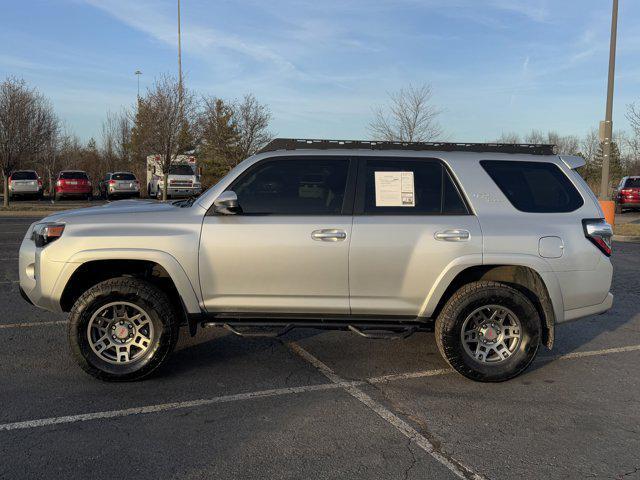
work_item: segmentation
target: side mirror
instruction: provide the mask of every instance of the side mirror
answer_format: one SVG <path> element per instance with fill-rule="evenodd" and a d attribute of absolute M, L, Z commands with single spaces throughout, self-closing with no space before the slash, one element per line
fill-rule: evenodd
<path fill-rule="evenodd" d="M 226 215 L 234 215 L 238 213 L 241 213 L 241 209 L 238 203 L 238 199 L 236 193 L 232 191 L 224 191 L 214 202 L 214 209 L 215 213 Z"/>

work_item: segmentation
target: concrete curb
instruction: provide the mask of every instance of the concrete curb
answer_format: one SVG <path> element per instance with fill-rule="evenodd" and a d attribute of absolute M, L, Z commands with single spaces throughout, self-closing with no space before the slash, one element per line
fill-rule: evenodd
<path fill-rule="evenodd" d="M 640 243 L 640 236 L 617 235 L 616 235 L 613 235 L 613 241 L 622 242 L 636 242 Z"/>

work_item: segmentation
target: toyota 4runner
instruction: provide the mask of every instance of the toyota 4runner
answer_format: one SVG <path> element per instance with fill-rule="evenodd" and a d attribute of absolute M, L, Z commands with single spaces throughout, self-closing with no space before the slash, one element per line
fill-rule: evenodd
<path fill-rule="evenodd" d="M 277 139 L 230 171 L 226 177 L 199 197 L 165 204 L 153 201 L 122 201 L 103 206 L 59 212 L 31 225 L 22 243 L 19 257 L 20 289 L 27 301 L 47 310 L 69 313 L 68 336 L 73 355 L 85 372 L 108 381 L 134 380 L 148 375 L 166 360 L 178 340 L 179 327 L 185 325 L 193 336 L 198 327 L 221 326 L 239 335 L 279 335 L 295 327 L 349 330 L 369 338 L 399 338 L 420 330 L 434 330 L 438 348 L 448 363 L 463 376 L 480 381 L 502 381 L 518 375 L 532 362 L 540 346 L 553 347 L 555 324 L 607 311 L 612 305 L 611 227 L 605 222 L 597 200 L 575 169 L 585 164 L 582 158 L 555 155 L 551 145 L 416 143 Z"/>

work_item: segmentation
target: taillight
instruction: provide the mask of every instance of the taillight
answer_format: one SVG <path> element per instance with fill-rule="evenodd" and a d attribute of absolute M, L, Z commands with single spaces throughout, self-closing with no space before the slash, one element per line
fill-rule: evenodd
<path fill-rule="evenodd" d="M 109 183 L 109 185 L 115 185 L 116 183 L 116 181 L 115 180 L 111 180 L 107 183 Z"/>
<path fill-rule="evenodd" d="M 56 186 L 62 186 L 63 183 L 62 180 L 57 180 L 56 182 Z"/>
<path fill-rule="evenodd" d="M 628 195 L 633 193 L 633 190 L 629 189 L 624 189 L 620 190 L 620 193 L 624 195 Z"/>
<path fill-rule="evenodd" d="M 38 179 L 38 186 L 41 187 L 42 187 L 43 183 L 41 179 Z"/>
<path fill-rule="evenodd" d="M 586 219 L 582 220 L 585 237 L 600 249 L 606 256 L 610 256 L 612 252 L 612 240 L 613 232 L 611 226 L 605 220 L 600 218 L 601 219 Z"/>

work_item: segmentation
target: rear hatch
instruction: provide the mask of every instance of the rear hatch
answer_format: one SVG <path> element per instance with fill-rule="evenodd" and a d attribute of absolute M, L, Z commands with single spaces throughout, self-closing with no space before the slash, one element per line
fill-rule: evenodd
<path fill-rule="evenodd" d="M 61 172 L 57 184 L 63 192 L 85 192 L 91 188 L 91 184 L 86 173 L 84 172 Z"/>
<path fill-rule="evenodd" d="M 624 186 L 620 189 L 619 194 L 619 199 L 620 203 L 640 203 L 640 177 L 634 177 L 626 179 Z"/>

